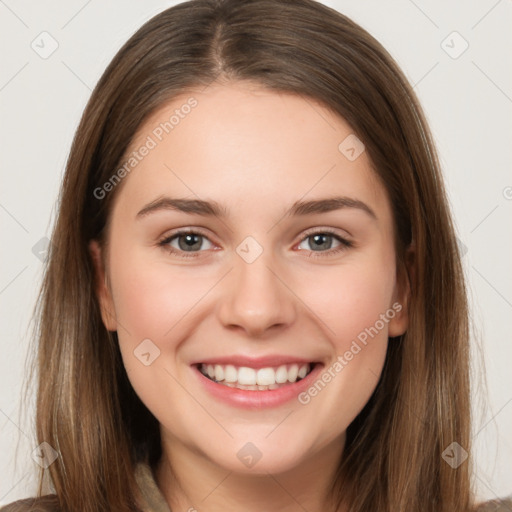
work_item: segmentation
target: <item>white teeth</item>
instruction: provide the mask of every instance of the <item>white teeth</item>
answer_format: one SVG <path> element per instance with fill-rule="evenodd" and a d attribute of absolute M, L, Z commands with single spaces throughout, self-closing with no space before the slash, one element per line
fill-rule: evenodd
<path fill-rule="evenodd" d="M 298 375 L 298 371 L 299 369 L 297 364 L 292 364 L 288 370 L 288 381 L 293 383 L 294 382 L 297 380 Z"/>
<path fill-rule="evenodd" d="M 271 368 L 262 368 L 257 371 L 256 378 L 257 384 L 267 386 L 271 384 L 275 384 L 275 373 L 273 369 Z"/>
<path fill-rule="evenodd" d="M 238 383 L 241 384 L 250 386 L 251 385 L 255 385 L 256 383 L 256 372 L 254 369 L 246 367 L 240 367 L 238 370 Z"/>
<path fill-rule="evenodd" d="M 278 368 L 275 374 L 275 382 L 279 384 L 282 384 L 288 381 L 288 375 L 287 366 L 283 365 L 279 367 Z"/>
<path fill-rule="evenodd" d="M 226 365 L 224 369 L 224 379 L 226 382 L 233 383 L 237 381 L 238 377 L 236 368 L 232 365 Z"/>
<path fill-rule="evenodd" d="M 276 389 L 287 383 L 294 383 L 298 380 L 305 378 L 311 369 L 310 364 L 305 364 L 300 365 L 296 364 L 286 365 L 281 365 L 278 367 L 267 367 L 256 369 L 248 367 L 235 367 L 234 365 L 204 364 L 200 367 L 201 372 L 212 380 L 230 387 L 235 387 L 240 389 L 261 390 L 269 390 Z"/>
<path fill-rule="evenodd" d="M 306 376 L 308 372 L 308 368 L 306 365 L 302 365 L 299 369 L 298 372 L 298 376 L 301 380 L 302 379 Z"/>
<path fill-rule="evenodd" d="M 220 365 L 215 365 L 215 379 L 216 381 L 220 381 L 224 380 L 224 370 L 222 366 Z"/>

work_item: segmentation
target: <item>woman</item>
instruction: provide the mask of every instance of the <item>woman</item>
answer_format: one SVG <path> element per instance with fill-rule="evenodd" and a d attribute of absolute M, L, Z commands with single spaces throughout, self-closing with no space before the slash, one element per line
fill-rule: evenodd
<path fill-rule="evenodd" d="M 193 0 L 164 11 L 145 24 L 120 50 L 95 88 L 75 136 L 62 189 L 59 212 L 40 301 L 39 374 L 37 429 L 43 463 L 39 495 L 47 475 L 53 495 L 11 504 L 5 510 L 127 511 L 132 510 L 250 510 L 411 511 L 467 511 L 477 509 L 471 487 L 467 304 L 459 253 L 433 142 L 414 93 L 391 57 L 367 32 L 340 14 L 310 0 Z"/>

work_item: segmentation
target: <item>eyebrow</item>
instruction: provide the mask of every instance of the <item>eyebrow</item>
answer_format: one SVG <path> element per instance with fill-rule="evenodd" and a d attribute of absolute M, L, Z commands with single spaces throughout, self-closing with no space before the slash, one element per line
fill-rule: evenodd
<path fill-rule="evenodd" d="M 136 218 L 141 218 L 160 211 L 164 211 L 168 210 L 204 216 L 215 216 L 223 218 L 228 217 L 228 210 L 215 201 L 206 201 L 198 199 L 175 198 L 167 197 L 159 197 L 145 206 L 137 213 Z M 376 213 L 365 203 L 357 199 L 344 196 L 338 196 L 336 197 L 306 201 L 296 201 L 285 213 L 283 217 L 292 216 L 300 216 L 324 213 L 347 208 L 361 210 L 377 221 Z"/>

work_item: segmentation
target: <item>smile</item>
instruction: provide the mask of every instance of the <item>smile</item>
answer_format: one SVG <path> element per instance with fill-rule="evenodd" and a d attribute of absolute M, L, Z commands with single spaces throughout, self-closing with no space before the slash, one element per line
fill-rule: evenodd
<path fill-rule="evenodd" d="M 306 377 L 311 372 L 312 364 L 306 363 L 304 364 L 284 364 L 273 367 L 272 366 L 257 368 L 258 369 L 245 366 L 238 367 L 230 364 L 201 364 L 198 366 L 201 373 L 209 379 L 217 383 L 228 387 L 252 391 L 260 391 L 275 390 L 287 385 L 295 383 Z"/>
<path fill-rule="evenodd" d="M 306 389 L 317 379 L 325 365 L 317 359 L 307 359 L 285 354 L 277 354 L 255 357 L 239 354 L 232 354 L 228 356 L 219 356 L 193 361 L 191 365 L 199 385 L 210 397 L 232 407 L 256 410 L 277 407 L 297 400 L 297 396 Z"/>

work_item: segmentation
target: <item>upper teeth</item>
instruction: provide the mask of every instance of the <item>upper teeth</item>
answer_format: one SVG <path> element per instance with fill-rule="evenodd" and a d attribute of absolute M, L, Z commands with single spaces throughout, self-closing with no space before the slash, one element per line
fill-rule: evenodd
<path fill-rule="evenodd" d="M 304 378 L 310 371 L 310 365 L 307 363 L 300 365 L 297 364 L 283 365 L 276 367 L 267 367 L 256 369 L 248 367 L 235 367 L 234 365 L 202 364 L 200 368 L 202 373 L 219 382 L 223 381 L 227 383 L 235 383 L 243 385 L 257 385 L 268 386 L 276 384 L 283 384 L 287 382 L 293 383 L 300 379 Z"/>

